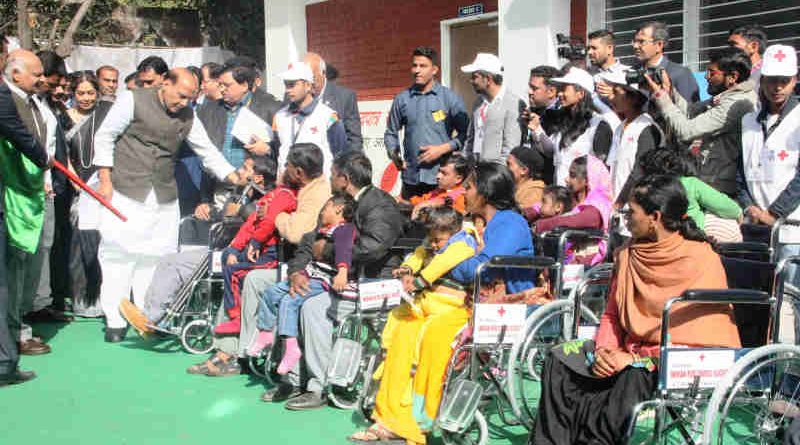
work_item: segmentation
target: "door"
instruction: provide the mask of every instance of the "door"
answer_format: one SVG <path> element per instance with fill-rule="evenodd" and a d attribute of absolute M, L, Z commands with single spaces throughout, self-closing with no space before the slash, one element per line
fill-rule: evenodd
<path fill-rule="evenodd" d="M 450 53 L 449 58 L 450 63 L 449 78 L 449 86 L 464 99 L 467 110 L 471 111 L 473 105 L 477 97 L 469 81 L 471 77 L 460 70 L 462 66 L 472 63 L 477 53 L 482 52 L 498 55 L 498 21 L 496 17 L 460 23 L 453 23 L 449 28 Z"/>

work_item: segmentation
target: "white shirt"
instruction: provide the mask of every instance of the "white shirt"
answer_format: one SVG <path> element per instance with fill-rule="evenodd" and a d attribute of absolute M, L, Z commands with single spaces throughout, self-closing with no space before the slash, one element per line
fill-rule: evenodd
<path fill-rule="evenodd" d="M 123 134 L 130 124 L 134 115 L 134 101 L 132 92 L 125 91 L 120 93 L 97 132 L 94 139 L 95 156 L 93 161 L 94 165 L 101 167 L 113 167 L 115 145 L 119 136 Z M 209 170 L 222 181 L 230 174 L 236 170 L 226 159 L 209 138 L 201 122 L 195 114 L 192 126 L 186 137 L 186 141 L 200 158 L 205 168 Z"/>
<path fill-rule="evenodd" d="M 595 81 L 602 80 L 600 76 L 603 73 L 619 73 L 624 75 L 624 72 L 631 68 L 627 65 L 622 64 L 619 60 L 615 60 L 615 63 L 608 67 L 609 68 L 604 68 L 600 66 L 595 66 L 596 72 L 593 77 Z"/>
<path fill-rule="evenodd" d="M 37 128 L 37 133 L 40 125 L 45 125 L 45 133 L 46 137 L 45 144 L 45 148 L 50 159 L 55 155 L 56 147 L 56 134 L 57 120 L 47 104 L 43 101 L 35 94 L 27 94 L 13 83 L 10 79 L 4 77 L 5 83 L 13 93 L 27 102 L 31 98 L 39 109 L 41 115 L 45 122 L 39 122 L 36 117 L 36 113 L 33 113 L 34 124 Z M 48 186 L 52 185 L 52 177 L 49 169 L 45 171 L 44 180 Z"/>

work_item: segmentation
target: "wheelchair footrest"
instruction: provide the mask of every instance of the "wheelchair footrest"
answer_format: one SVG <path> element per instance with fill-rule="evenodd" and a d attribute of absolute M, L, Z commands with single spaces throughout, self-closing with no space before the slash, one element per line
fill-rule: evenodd
<path fill-rule="evenodd" d="M 333 349 L 333 360 L 328 372 L 328 383 L 335 386 L 346 387 L 352 385 L 356 379 L 361 366 L 362 346 L 360 343 L 350 339 L 342 338 L 337 339 Z"/>
<path fill-rule="evenodd" d="M 442 407 L 437 421 L 440 428 L 446 431 L 457 433 L 463 432 L 469 427 L 473 420 L 482 398 L 484 390 L 481 385 L 475 382 L 467 380 L 458 380 L 450 386 L 447 392 L 445 402 Z"/>

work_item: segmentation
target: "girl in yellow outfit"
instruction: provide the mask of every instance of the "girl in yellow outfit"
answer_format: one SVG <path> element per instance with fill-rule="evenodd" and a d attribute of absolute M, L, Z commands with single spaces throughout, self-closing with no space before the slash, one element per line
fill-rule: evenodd
<path fill-rule="evenodd" d="M 448 274 L 459 263 L 474 256 L 478 248 L 478 241 L 474 229 L 462 229 L 462 215 L 449 207 L 438 207 L 430 210 L 426 220 L 427 240 L 393 273 L 403 280 L 405 290 L 416 295 L 414 305 L 405 303 L 391 312 L 382 335 L 382 346 L 387 352 L 383 366 L 376 374 L 381 380 L 373 416 L 376 422 L 370 429 L 354 434 L 349 440 L 356 442 L 369 442 L 400 437 L 414 443 L 425 443 L 424 431 L 430 430 L 438 409 L 441 393 L 442 380 L 452 352 L 452 343 L 456 334 L 468 321 L 470 314 L 465 302 L 467 284 L 458 281 Z"/>

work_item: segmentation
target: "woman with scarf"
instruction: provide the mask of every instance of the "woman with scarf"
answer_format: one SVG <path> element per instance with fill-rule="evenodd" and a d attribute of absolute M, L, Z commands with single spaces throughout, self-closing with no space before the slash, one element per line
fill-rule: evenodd
<path fill-rule="evenodd" d="M 727 287 L 725 274 L 721 261 L 692 219 L 686 215 L 688 205 L 685 189 L 677 178 L 665 176 L 649 176 L 634 185 L 629 203 L 627 226 L 633 238 L 615 252 L 615 268 L 606 308 L 595 340 L 577 340 L 553 347 L 542 374 L 542 392 L 536 425 L 530 444 L 589 443 L 616 445 L 623 434 L 625 425 L 635 405 L 651 396 L 657 385 L 662 310 L 668 300 L 690 289 L 723 289 Z M 741 347 L 730 305 L 680 304 L 673 307 L 670 328 L 670 338 L 673 345 L 721 347 Z"/>
<path fill-rule="evenodd" d="M 99 317 L 103 315 L 102 310 L 97 305 L 102 277 L 99 262 L 97 256 L 100 239 L 99 231 L 93 226 L 94 212 L 99 210 L 97 203 L 85 193 L 76 190 L 71 207 L 71 216 L 72 232 L 69 244 L 69 272 L 73 302 L 73 310 L 77 316 L 92 317 Z M 92 163 L 94 155 L 94 135 L 100 126 L 113 103 L 99 100 L 99 85 L 93 71 L 81 71 L 71 76 L 71 89 L 74 95 L 74 107 L 67 110 L 67 114 L 72 122 L 72 127 L 66 136 L 69 147 L 68 155 L 70 168 L 83 180 L 92 185 L 92 177 L 96 170 Z"/>

